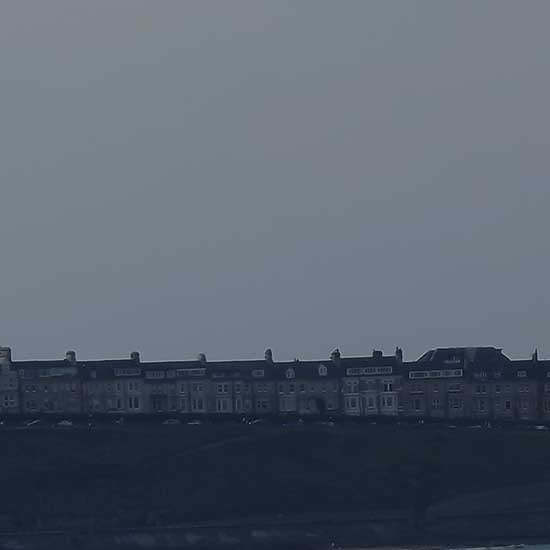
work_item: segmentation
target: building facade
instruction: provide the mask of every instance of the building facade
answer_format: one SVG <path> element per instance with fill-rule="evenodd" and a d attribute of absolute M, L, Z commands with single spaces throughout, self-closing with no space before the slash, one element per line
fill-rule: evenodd
<path fill-rule="evenodd" d="M 275 361 L 271 349 L 266 351 L 263 359 L 236 361 L 208 361 L 203 353 L 192 361 L 142 362 L 138 352 L 132 352 L 128 359 L 78 361 L 75 352 L 67 352 L 64 359 L 40 361 L 13 361 L 10 348 L 0 348 L 0 414 L 117 414 L 121 415 L 172 414 L 229 416 L 234 415 L 260 416 L 269 415 L 292 416 L 339 415 L 356 417 L 381 416 L 444 419 L 471 419 L 479 421 L 550 421 L 550 361 L 539 360 L 536 352 L 527 360 L 511 360 L 499 348 L 487 347 L 439 348 L 428 351 L 416 361 L 405 362 L 399 347 L 392 356 L 376 350 L 370 356 L 344 357 L 336 349 L 327 360 L 305 361 Z"/>
<path fill-rule="evenodd" d="M 19 379 L 16 370 L 11 361 L 11 349 L 7 347 L 0 347 L 0 414 L 16 414 L 20 411 L 19 398 Z"/>

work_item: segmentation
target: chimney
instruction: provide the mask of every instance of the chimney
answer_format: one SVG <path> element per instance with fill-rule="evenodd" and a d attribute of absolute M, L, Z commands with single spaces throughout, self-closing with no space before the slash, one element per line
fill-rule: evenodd
<path fill-rule="evenodd" d="M 197 358 L 198 361 L 203 364 L 206 364 L 206 355 L 204 353 L 200 353 Z"/>
<path fill-rule="evenodd" d="M 65 356 L 65 360 L 68 362 L 72 363 L 76 362 L 76 352 L 71 350 L 70 350 L 66 352 Z"/>
<path fill-rule="evenodd" d="M 536 347 L 532 355 L 532 360 L 534 363 L 538 362 L 538 350 Z"/>
<path fill-rule="evenodd" d="M 11 348 L 9 347 L 0 347 L 0 364 L 8 364 L 8 366 L 11 362 Z"/>
<path fill-rule="evenodd" d="M 331 352 L 330 357 L 331 361 L 336 365 L 338 365 L 340 363 L 341 355 L 338 347 Z"/>
<path fill-rule="evenodd" d="M 383 356 L 383 352 L 379 350 L 373 349 L 372 356 L 374 358 L 381 359 Z"/>
<path fill-rule="evenodd" d="M 138 351 L 134 351 L 130 353 L 130 359 L 136 362 L 136 363 L 140 363 L 140 354 Z"/>
<path fill-rule="evenodd" d="M 400 347 L 396 347 L 395 354 L 395 356 L 398 362 L 401 363 L 403 362 L 403 352 L 401 348 Z"/>
<path fill-rule="evenodd" d="M 271 349 L 269 348 L 265 350 L 264 357 L 265 361 L 272 364 L 273 362 L 273 354 Z"/>

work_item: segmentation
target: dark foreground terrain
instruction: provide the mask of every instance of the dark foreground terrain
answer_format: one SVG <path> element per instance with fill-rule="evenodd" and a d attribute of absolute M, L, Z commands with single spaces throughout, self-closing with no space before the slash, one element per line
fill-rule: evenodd
<path fill-rule="evenodd" d="M 472 517 L 493 516 L 507 522 L 526 514 L 545 514 L 550 507 L 550 432 L 419 425 L 409 426 L 368 424 L 250 425 L 238 423 L 166 426 L 159 423 L 124 426 L 106 425 L 92 429 L 73 427 L 0 427 L 0 531 L 5 533 L 72 529 L 91 533 L 113 528 L 147 529 L 218 521 L 230 526 L 267 522 L 352 522 L 390 518 L 417 534 L 428 525 L 436 538 L 439 525 L 454 524 L 458 534 Z M 468 539 L 476 539 L 476 533 L 470 531 Z M 532 534 L 544 535 L 534 528 Z"/>

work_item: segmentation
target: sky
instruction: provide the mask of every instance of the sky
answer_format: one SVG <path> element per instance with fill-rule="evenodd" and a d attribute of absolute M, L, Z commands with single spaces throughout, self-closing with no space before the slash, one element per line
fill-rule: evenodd
<path fill-rule="evenodd" d="M 81 359 L 123 357 L 138 349 L 145 360 L 193 358 L 204 352 L 209 359 L 259 358 L 272 347 L 275 360 L 325 358 L 338 346 L 343 356 L 371 354 L 373 347 L 392 354 L 398 345 L 410 361 L 431 347 L 495 345 L 511 357 L 528 357 L 536 346 L 543 357 L 550 357 L 549 239 L 550 179 L 550 3 L 543 1 L 340 1 L 309 0 L 245 1 L 38 0 L 0 3 L 0 345 L 11 345 L 15 359 L 56 358 L 73 348 Z"/>

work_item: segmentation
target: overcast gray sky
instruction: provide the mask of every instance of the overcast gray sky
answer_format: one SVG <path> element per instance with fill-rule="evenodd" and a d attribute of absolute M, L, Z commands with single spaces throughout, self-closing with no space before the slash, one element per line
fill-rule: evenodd
<path fill-rule="evenodd" d="M 138 348 L 146 359 L 192 358 L 202 351 L 211 359 L 260 357 L 269 345 L 278 359 L 327 357 L 337 345 L 344 355 L 370 353 L 374 346 L 391 353 L 398 344 L 411 360 L 431 346 L 496 344 L 513 357 L 528 356 L 536 345 L 545 357 L 550 355 L 549 241 L 550 175 L 550 2 L 540 1 L 226 1 L 49 1 L 0 3 L 0 253 L 0 344 L 12 346 L 17 359 L 61 357 L 71 347 L 83 358 L 118 357 Z"/>

